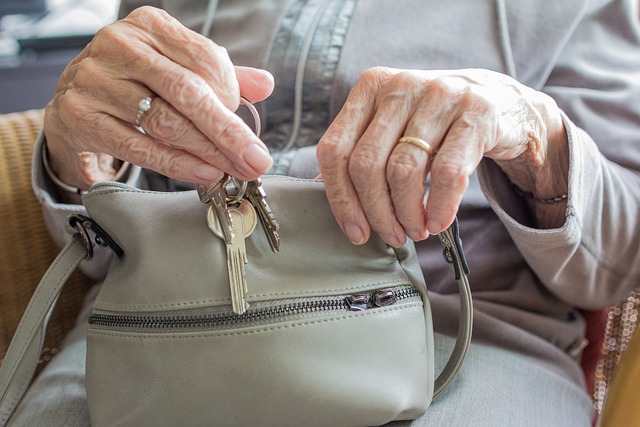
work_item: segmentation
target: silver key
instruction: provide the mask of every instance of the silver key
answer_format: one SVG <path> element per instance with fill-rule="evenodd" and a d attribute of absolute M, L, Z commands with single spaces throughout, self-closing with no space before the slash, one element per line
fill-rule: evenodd
<path fill-rule="evenodd" d="M 254 230 L 257 223 L 256 212 L 249 202 L 242 199 L 237 207 L 229 206 L 228 210 L 232 218 L 234 236 L 230 243 L 226 243 L 227 263 L 231 296 L 232 310 L 238 315 L 244 314 L 248 307 L 246 299 L 247 290 L 247 285 L 245 271 L 245 266 L 247 259 L 245 240 Z M 214 211 L 210 211 L 207 218 L 210 228 L 216 236 L 224 239 L 222 229 Z"/>
<path fill-rule="evenodd" d="M 261 179 L 259 177 L 257 180 L 248 182 L 245 195 L 256 209 L 260 220 L 271 248 L 274 253 L 279 252 L 280 241 L 279 228 L 279 224 L 266 200 L 266 193 L 262 185 Z"/>
<path fill-rule="evenodd" d="M 197 184 L 196 188 L 201 202 L 205 204 L 210 204 L 208 215 L 209 217 L 214 210 L 217 218 L 219 219 L 224 240 L 227 245 L 233 240 L 233 223 L 231 214 L 227 208 L 227 195 L 225 186 L 229 181 L 229 176 L 226 175 L 219 183 L 213 183 Z"/>

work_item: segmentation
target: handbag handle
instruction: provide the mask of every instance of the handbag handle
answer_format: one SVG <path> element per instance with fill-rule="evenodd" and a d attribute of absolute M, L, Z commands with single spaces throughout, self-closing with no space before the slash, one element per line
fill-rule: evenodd
<path fill-rule="evenodd" d="M 469 271 L 467 262 L 462 249 L 462 244 L 459 233 L 459 224 L 456 216 L 452 225 L 447 229 L 438 235 L 443 247 L 443 256 L 446 262 L 453 264 L 454 276 L 458 284 L 460 299 L 460 313 L 457 340 L 447 363 L 435 381 L 434 390 L 434 399 L 438 397 L 454 379 L 461 367 L 469 347 L 471 341 L 473 321 L 473 309 L 470 285 L 468 278 Z"/>
<path fill-rule="evenodd" d="M 67 225 L 74 230 L 72 238 L 56 258 L 42 278 L 29 303 L 17 328 L 0 369 L 0 427 L 5 425 L 28 388 L 37 366 L 47 324 L 61 290 L 71 274 L 83 260 L 92 258 L 93 246 L 86 228 L 91 228 L 96 234 L 96 243 L 102 246 L 110 246 L 119 257 L 123 252 L 112 239 L 91 219 L 77 214 L 69 218 Z M 434 398 L 440 395 L 451 382 L 460 369 L 471 339 L 473 313 L 470 286 L 467 276 L 468 268 L 462 249 L 457 218 L 451 227 L 438 235 L 443 246 L 443 253 L 445 260 L 453 265 L 454 274 L 459 286 L 461 304 L 458 337 L 451 355 L 443 370 L 435 381 Z"/>

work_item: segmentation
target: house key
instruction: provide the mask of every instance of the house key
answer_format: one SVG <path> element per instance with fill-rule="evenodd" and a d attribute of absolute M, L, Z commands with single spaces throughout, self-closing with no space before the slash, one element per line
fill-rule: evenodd
<path fill-rule="evenodd" d="M 207 220 L 209 227 L 214 234 L 225 241 L 227 257 L 227 262 L 232 308 L 237 315 L 243 314 L 248 309 L 248 303 L 246 302 L 247 286 L 245 268 L 247 262 L 247 258 L 245 240 L 255 229 L 257 222 L 256 213 L 252 205 L 246 200 L 242 199 L 238 204 L 228 205 L 226 207 L 232 219 L 233 236 L 230 242 L 226 242 L 223 230 L 214 210 L 210 209 L 207 216 Z"/>

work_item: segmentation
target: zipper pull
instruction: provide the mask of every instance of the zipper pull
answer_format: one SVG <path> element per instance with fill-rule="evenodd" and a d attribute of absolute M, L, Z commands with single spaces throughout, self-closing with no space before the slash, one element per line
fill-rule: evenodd
<path fill-rule="evenodd" d="M 351 311 L 362 311 L 367 310 L 370 297 L 368 294 L 356 294 L 345 298 L 346 302 L 348 306 Z"/>
<path fill-rule="evenodd" d="M 376 307 L 384 307 L 392 305 L 398 301 L 398 297 L 392 289 L 376 290 L 369 294 L 355 294 L 346 298 L 346 303 L 351 311 L 363 311 L 369 308 Z"/>
<path fill-rule="evenodd" d="M 395 304 L 398 300 L 398 298 L 394 292 L 390 289 L 383 290 L 373 291 L 371 298 L 371 302 L 372 306 L 379 307 L 384 307 L 389 306 Z"/>

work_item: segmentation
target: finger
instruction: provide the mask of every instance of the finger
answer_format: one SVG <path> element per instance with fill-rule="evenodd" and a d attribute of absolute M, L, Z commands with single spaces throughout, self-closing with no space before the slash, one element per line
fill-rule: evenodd
<path fill-rule="evenodd" d="M 427 153 L 414 145 L 399 143 L 395 147 L 387 165 L 386 173 L 390 194 L 394 208 L 395 216 L 407 235 L 414 241 L 425 240 L 428 236 L 426 224 L 425 201 L 425 195 L 426 191 L 425 182 L 432 160 Z M 408 130 L 405 135 L 417 135 L 414 131 Z"/>
<path fill-rule="evenodd" d="M 219 169 L 243 180 L 256 179 L 256 172 L 236 164 L 230 159 L 186 118 L 160 97 L 153 97 L 149 109 L 141 117 L 140 125 L 148 135 L 157 141 L 187 151 Z M 110 79 L 95 79 L 96 65 L 96 61 L 87 60 L 76 73 L 75 78 L 76 86 L 59 96 L 61 106 L 74 116 L 82 114 L 71 112 L 85 106 L 83 114 L 92 115 L 105 113 L 125 122 L 135 122 L 138 115 L 138 103 L 149 94 L 149 90 L 143 86 L 134 82 L 124 82 L 115 85 Z M 203 176 L 191 176 L 188 181 L 199 182 Z M 99 147 L 99 151 L 108 151 L 109 147 Z"/>
<path fill-rule="evenodd" d="M 99 127 L 94 127 L 95 131 L 91 133 L 85 133 L 82 137 L 88 139 L 81 143 L 97 151 L 106 145 L 96 138 L 117 142 L 109 146 L 111 150 L 108 154 L 120 159 L 124 159 L 144 168 L 152 170 L 175 179 L 191 182 L 206 182 L 219 180 L 222 174 L 221 170 L 214 167 L 188 152 L 160 143 L 151 137 L 135 130 L 128 125 L 110 116 L 105 115 Z"/>
<path fill-rule="evenodd" d="M 350 93 L 343 107 L 320 140 L 316 151 L 321 175 L 325 185 L 328 200 L 334 215 L 340 227 L 353 244 L 364 244 L 370 237 L 370 228 L 349 174 L 349 161 L 351 153 L 357 142 L 366 129 L 368 123 L 374 112 L 374 103 L 369 91 L 365 73 L 365 81 L 359 80 Z"/>
<path fill-rule="evenodd" d="M 55 103 L 60 104 L 57 110 L 59 122 L 69 124 L 61 128 L 66 132 L 58 137 L 65 139 L 70 146 L 75 146 L 77 151 L 84 150 L 105 153 L 180 180 L 192 182 L 204 182 L 219 179 L 221 169 L 213 166 L 199 158 L 184 150 L 172 147 L 138 131 L 129 124 L 109 115 L 93 111 L 92 99 L 81 96 L 73 92 L 68 92 L 63 96 L 57 97 Z M 242 177 L 242 172 L 234 168 L 230 163 L 227 173 Z"/>
<path fill-rule="evenodd" d="M 256 178 L 256 172 L 233 161 L 215 144 L 210 141 L 198 128 L 194 127 L 191 121 L 186 118 L 160 97 L 152 99 L 151 107 L 142 117 L 140 125 L 147 135 L 174 148 L 183 150 L 193 155 L 233 176 L 243 180 L 252 180 Z M 266 147 L 261 149 L 268 153 Z"/>
<path fill-rule="evenodd" d="M 410 238 L 415 241 L 426 239 L 428 234 L 426 223 L 425 198 L 426 189 L 425 184 L 426 178 L 432 167 L 435 158 L 429 156 L 427 152 L 411 144 L 397 142 L 388 160 L 386 174 L 396 217 Z M 412 137 L 421 139 L 431 146 L 435 153 L 439 150 L 447 131 L 458 112 L 458 96 L 442 83 L 438 78 L 426 84 L 419 100 L 402 136 Z"/>
<path fill-rule="evenodd" d="M 255 179 L 271 167 L 272 161 L 265 146 L 252 131 L 228 106 L 232 104 L 234 111 L 238 104 L 239 93 L 235 70 L 225 51 L 204 37 L 198 37 L 169 16 L 152 8 L 142 8 L 130 15 L 121 26 L 101 30 L 100 37 L 94 47 L 96 51 L 121 47 L 125 53 L 112 56 L 119 59 L 120 70 L 125 77 L 133 81 L 139 81 L 164 100 L 183 116 L 188 118 L 226 157 L 240 169 L 250 172 L 251 179 Z M 120 46 L 123 40 L 129 41 L 137 38 L 139 42 Z M 230 100 L 231 93 L 236 95 Z"/>
<path fill-rule="evenodd" d="M 145 46 L 149 46 L 161 55 L 202 77 L 210 87 L 216 89 L 216 94 L 228 109 L 235 111 L 239 103 L 239 90 L 234 67 L 227 53 L 226 49 L 216 44 L 208 38 L 189 29 L 163 10 L 150 7 L 142 7 L 137 9 L 120 22 L 131 27 L 131 31 L 138 36 Z M 144 57 L 139 60 L 144 63 Z"/>
<path fill-rule="evenodd" d="M 147 73 L 135 72 L 131 73 L 134 79 L 146 79 L 147 86 L 155 93 L 171 105 L 178 113 L 187 118 L 235 164 L 242 169 L 253 172 L 253 179 L 266 172 L 272 166 L 272 161 L 264 144 L 244 122 L 240 117 L 226 107 L 203 79 L 163 57 L 158 57 L 156 62 L 160 65 L 149 69 Z M 172 85 L 163 85 L 159 83 L 163 78 L 167 81 L 171 81 Z"/>
<path fill-rule="evenodd" d="M 389 157 L 399 137 L 401 136 L 413 108 L 414 101 L 411 96 L 407 96 L 408 90 L 413 84 L 409 76 L 403 77 L 399 74 L 385 86 L 384 102 L 377 102 L 377 107 L 373 118 L 354 149 L 349 162 L 349 173 L 370 226 L 389 246 L 400 247 L 406 240 L 406 233 L 403 227 L 397 219 L 387 180 L 387 165 Z"/>
<path fill-rule="evenodd" d="M 89 152 L 81 152 L 78 156 L 81 167 L 80 168 L 88 182 L 96 182 L 108 180 L 112 180 L 116 172 L 113 168 L 113 157 L 105 154 L 97 154 Z"/>
<path fill-rule="evenodd" d="M 488 115 L 460 106 L 461 112 L 454 120 L 433 162 L 431 169 L 431 182 L 426 209 L 428 231 L 433 234 L 442 232 L 452 223 L 458 210 L 462 197 L 468 186 L 469 178 L 479 163 L 484 152 L 484 144 L 495 137 L 495 129 Z"/>

